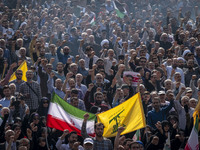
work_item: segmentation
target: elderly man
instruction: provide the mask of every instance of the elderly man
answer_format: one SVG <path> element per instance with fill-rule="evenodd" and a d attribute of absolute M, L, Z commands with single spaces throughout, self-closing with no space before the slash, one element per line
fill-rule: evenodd
<path fill-rule="evenodd" d="M 54 92 L 63 99 L 64 99 L 65 95 L 65 94 L 62 90 L 63 82 L 60 78 L 56 79 L 55 84 L 55 88 L 53 84 L 53 79 L 55 75 L 53 72 L 50 74 L 50 77 L 48 81 L 47 82 L 48 89 L 50 93 L 53 93 Z"/>
<path fill-rule="evenodd" d="M 185 130 L 190 126 L 188 125 L 187 124 L 187 120 L 185 119 L 188 119 L 192 118 L 193 113 L 194 111 L 194 109 L 190 107 L 189 102 L 189 97 L 187 96 L 183 96 L 182 99 L 181 96 L 184 91 L 185 93 L 186 88 L 184 87 L 182 87 L 178 94 L 177 93 L 176 100 L 174 102 L 175 109 L 177 110 L 179 119 L 179 125 L 180 129 Z M 181 103 L 178 101 L 181 99 Z"/>
<path fill-rule="evenodd" d="M 166 71 L 167 69 L 167 78 L 172 80 L 174 82 L 175 79 L 174 78 L 175 73 L 178 72 L 181 74 L 181 83 L 185 84 L 185 80 L 183 70 L 178 67 L 178 62 L 177 58 L 173 58 L 173 61 L 172 66 L 167 66 Z"/>
<path fill-rule="evenodd" d="M 10 110 L 8 107 L 3 107 L 1 110 L 1 114 L 0 123 L 0 127 L 3 123 L 3 121 L 5 125 L 9 116 Z"/>
<path fill-rule="evenodd" d="M 13 52 L 12 50 L 11 55 L 12 57 L 16 57 L 18 61 L 20 59 L 24 61 L 24 59 L 27 63 L 28 68 L 29 67 L 32 65 L 32 61 L 31 58 L 26 56 L 26 52 L 27 54 L 26 50 L 27 51 L 25 47 L 21 47 L 19 50 L 19 55 L 17 55 L 15 51 Z"/>
<path fill-rule="evenodd" d="M 5 142 L 0 144 L 0 149 L 3 150 L 16 150 L 16 146 L 15 133 L 13 130 L 7 130 L 5 133 L 5 139 L 6 141 Z"/>
<path fill-rule="evenodd" d="M 93 150 L 94 144 L 93 140 L 91 139 L 93 138 L 85 138 L 83 144 L 83 146 L 84 150 Z"/>
<path fill-rule="evenodd" d="M 82 85 L 83 75 L 79 73 L 77 74 L 76 75 L 76 79 L 75 77 L 76 83 L 76 88 L 82 91 L 83 95 L 85 96 L 85 95 L 87 91 L 87 87 L 83 84 Z"/>
<path fill-rule="evenodd" d="M 117 61 L 114 57 L 114 50 L 112 49 L 107 50 L 109 51 L 105 50 L 104 50 L 101 56 L 101 57 L 104 61 L 104 65 L 105 71 L 108 75 L 110 75 L 110 71 L 109 70 L 111 69 L 113 62 L 117 63 Z M 107 52 L 108 57 L 105 57 L 105 56 Z"/>

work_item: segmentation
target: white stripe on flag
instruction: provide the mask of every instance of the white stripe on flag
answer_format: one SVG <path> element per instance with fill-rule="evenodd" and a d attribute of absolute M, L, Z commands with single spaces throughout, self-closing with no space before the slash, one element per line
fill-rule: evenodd
<path fill-rule="evenodd" d="M 76 127 L 77 129 L 81 130 L 81 127 L 83 122 L 83 118 L 79 118 L 72 115 L 66 112 L 61 106 L 56 103 L 50 103 L 49 110 L 48 114 L 53 116 L 54 117 L 66 122 L 71 125 Z M 94 125 L 95 121 L 88 120 L 87 123 L 87 127 L 86 127 L 88 135 L 89 134 L 93 134 L 94 132 Z"/>

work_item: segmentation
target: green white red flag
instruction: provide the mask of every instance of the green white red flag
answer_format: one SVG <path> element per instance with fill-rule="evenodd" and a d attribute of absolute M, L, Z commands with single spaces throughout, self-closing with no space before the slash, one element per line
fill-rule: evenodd
<path fill-rule="evenodd" d="M 194 125 L 189 138 L 184 150 L 199 150 L 199 142 L 198 135 L 198 131 L 199 127 L 198 129 L 199 121 L 198 116 L 196 116 L 196 118 L 195 125 Z"/>
<path fill-rule="evenodd" d="M 121 12 L 117 7 L 115 1 L 113 1 L 113 5 L 117 15 L 119 18 L 123 19 L 126 13 L 128 13 L 125 11 L 127 10 L 123 8 L 124 10 L 124 12 Z"/>
<path fill-rule="evenodd" d="M 83 121 L 84 117 L 83 119 L 84 114 L 89 112 L 87 112 L 83 111 L 71 105 L 54 93 L 51 100 L 48 113 L 47 120 L 47 125 L 48 127 L 57 129 L 63 131 L 68 128 L 69 132 L 74 131 L 76 131 L 78 135 L 81 135 L 81 128 Z M 87 130 L 88 135 L 93 136 L 95 136 L 94 131 L 94 126 L 96 117 L 95 114 L 93 114 L 89 113 L 89 115 L 90 116 L 87 122 L 86 130 Z"/>
<path fill-rule="evenodd" d="M 92 20 L 90 22 L 91 25 L 95 25 L 96 24 L 96 20 L 95 15 Z"/>

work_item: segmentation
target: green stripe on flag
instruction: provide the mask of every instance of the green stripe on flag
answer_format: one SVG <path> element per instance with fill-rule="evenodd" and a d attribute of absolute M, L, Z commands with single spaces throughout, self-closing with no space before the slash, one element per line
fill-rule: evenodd
<path fill-rule="evenodd" d="M 115 1 L 113 1 L 113 5 L 117 15 L 119 17 L 122 19 L 124 18 L 125 14 L 126 13 L 122 13 L 116 6 Z"/>
<path fill-rule="evenodd" d="M 92 26 L 96 24 L 95 20 L 95 16 L 91 21 L 90 23 Z"/>
<path fill-rule="evenodd" d="M 96 115 L 85 111 L 79 109 L 71 105 L 58 96 L 57 94 L 53 93 L 53 95 L 51 101 L 53 103 L 55 103 L 61 106 L 65 111 L 73 116 L 83 119 L 84 119 L 83 117 L 85 113 L 88 113 L 89 115 L 89 119 L 87 120 L 94 120 L 96 117 Z"/>
<path fill-rule="evenodd" d="M 115 10 L 117 15 L 117 16 L 121 18 L 122 20 L 124 18 L 125 14 L 121 12 L 117 9 Z"/>

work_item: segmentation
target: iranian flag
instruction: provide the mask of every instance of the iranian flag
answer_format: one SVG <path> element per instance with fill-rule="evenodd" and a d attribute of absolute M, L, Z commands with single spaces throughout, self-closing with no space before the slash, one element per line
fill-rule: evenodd
<path fill-rule="evenodd" d="M 134 135 L 132 139 L 134 140 L 132 141 L 141 141 L 141 136 L 140 129 L 138 129 Z"/>
<path fill-rule="evenodd" d="M 76 131 L 78 135 L 81 135 L 81 128 L 83 121 L 83 117 L 86 112 L 79 109 L 71 105 L 54 93 L 51 100 L 48 112 L 47 121 L 47 125 L 48 127 L 57 129 L 63 131 L 68 128 L 69 132 L 74 131 Z M 95 136 L 94 131 L 94 126 L 96 117 L 95 114 L 93 114 L 89 113 L 89 119 L 88 119 L 86 128 L 88 135 L 93 136 Z"/>
<path fill-rule="evenodd" d="M 189 138 L 184 150 L 199 150 L 199 146 L 198 135 L 198 126 L 199 122 L 198 119 L 198 115 L 196 118 L 195 125 L 194 125 Z"/>
<path fill-rule="evenodd" d="M 119 10 L 117 6 L 116 5 L 115 1 L 113 1 L 113 5 L 117 15 L 119 18 L 123 19 L 126 13 L 128 13 L 125 11 L 127 10 L 123 8 L 124 11 L 123 12 Z"/>
<path fill-rule="evenodd" d="M 92 26 L 95 25 L 96 22 L 95 15 L 92 20 L 91 19 L 90 23 Z"/>

